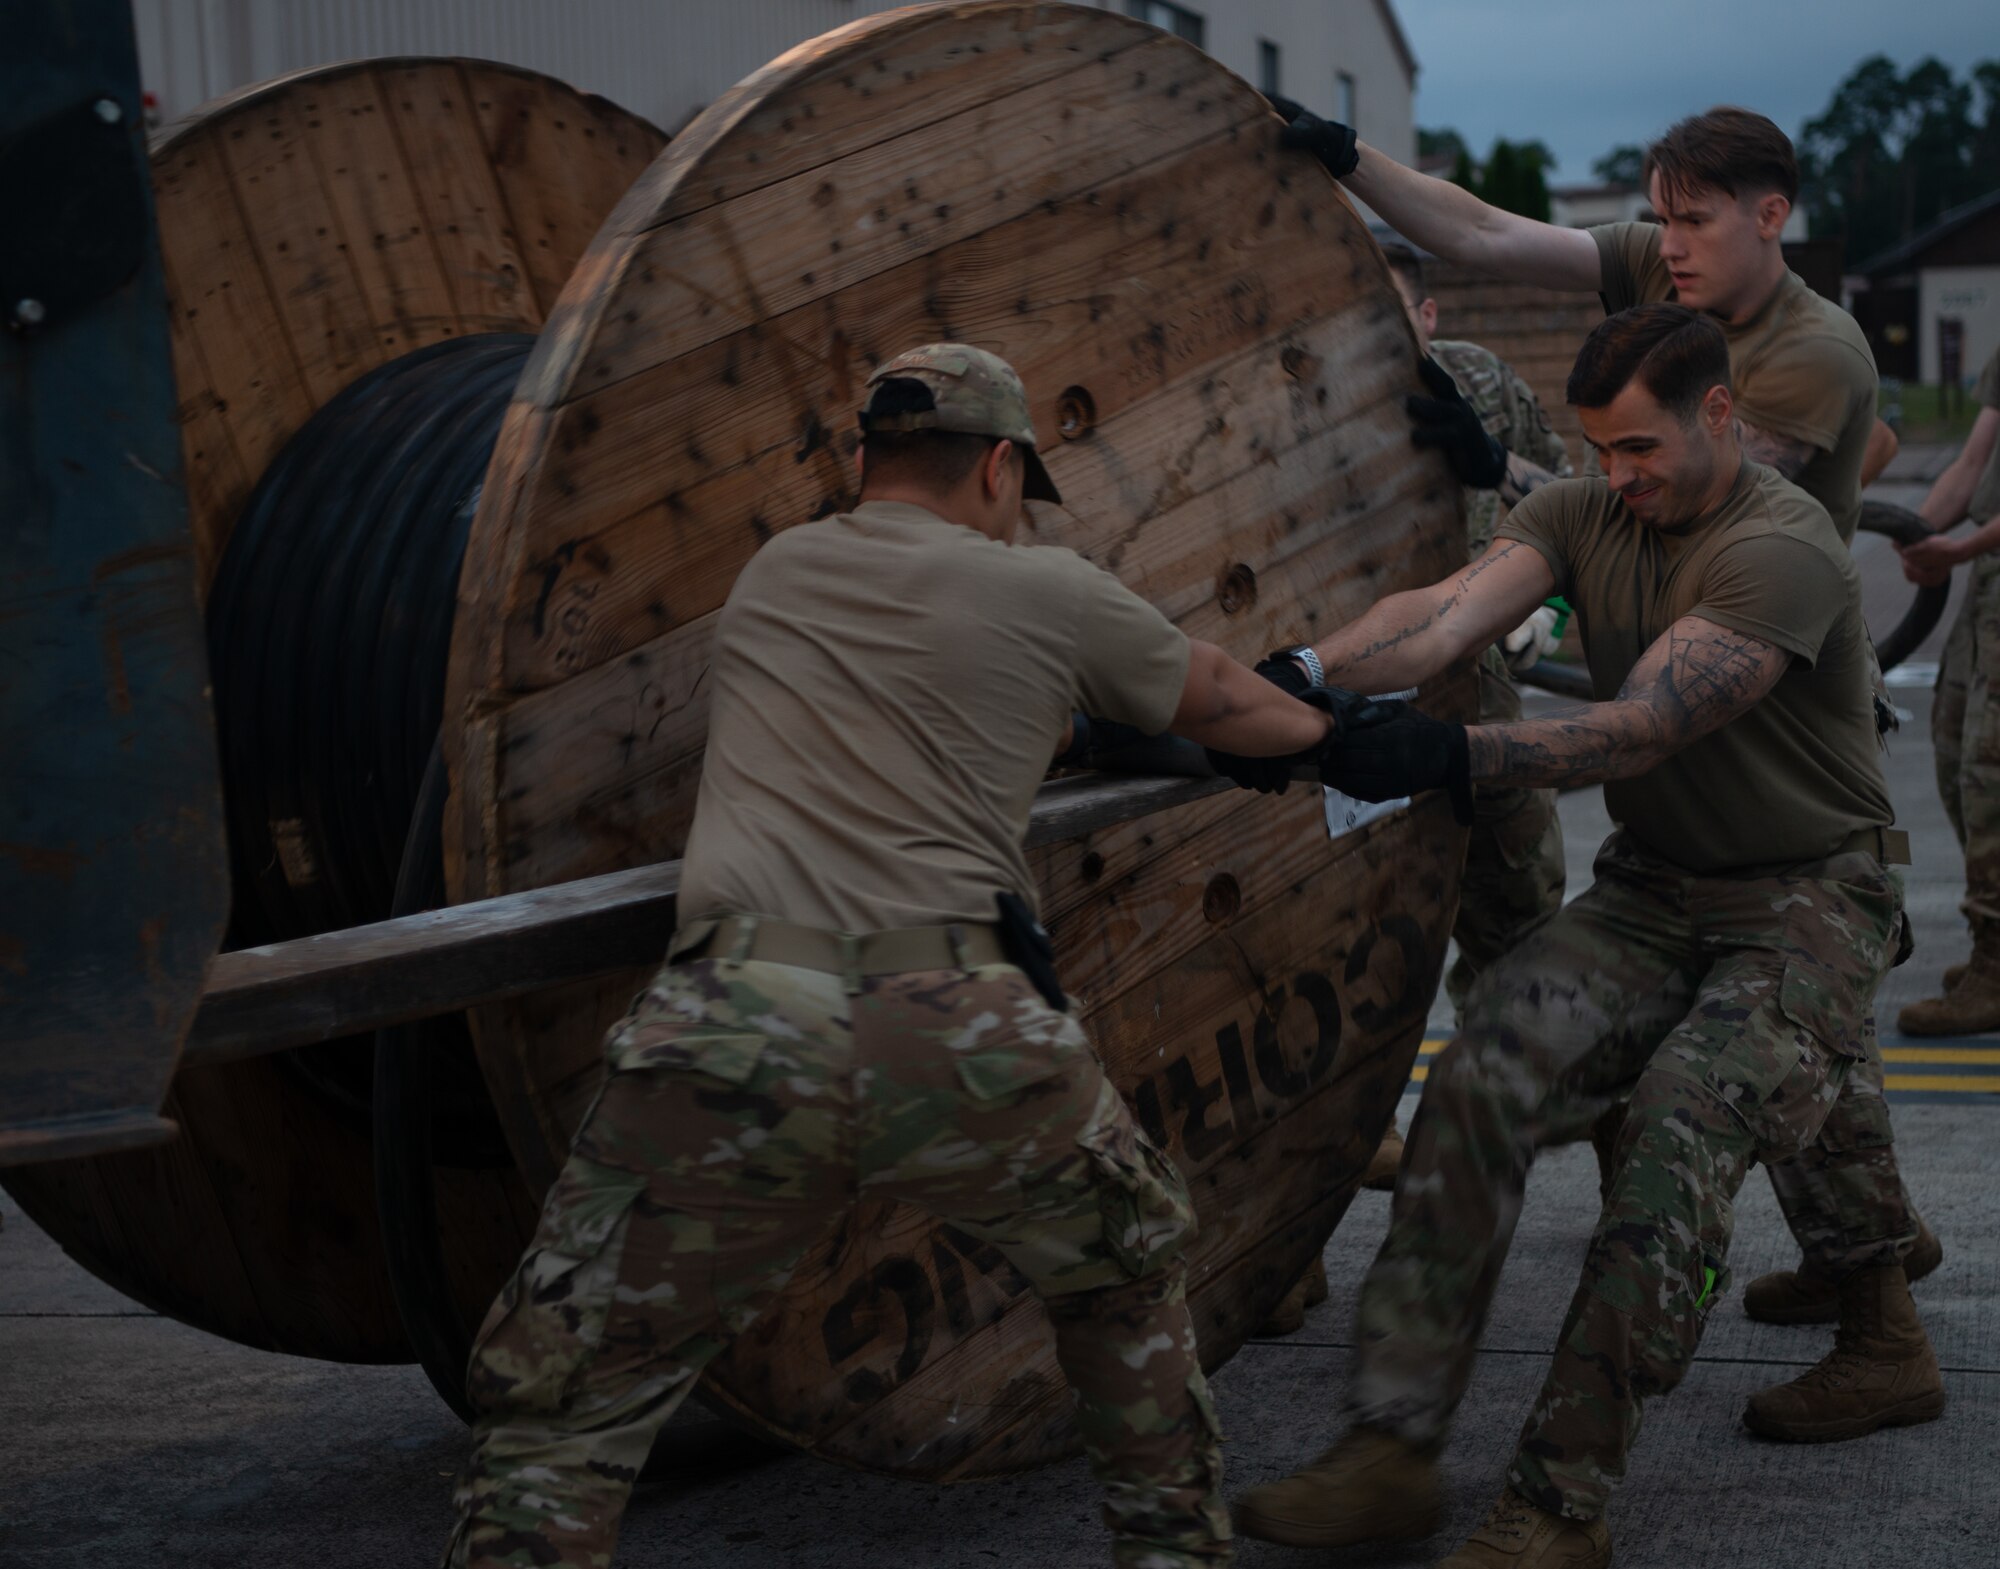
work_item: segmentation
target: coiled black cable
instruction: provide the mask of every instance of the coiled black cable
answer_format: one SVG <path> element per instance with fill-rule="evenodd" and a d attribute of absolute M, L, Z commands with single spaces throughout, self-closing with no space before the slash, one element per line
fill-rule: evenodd
<path fill-rule="evenodd" d="M 441 341 L 375 369 L 329 401 L 296 434 L 257 485 L 229 541 L 210 595 L 208 630 L 232 863 L 231 947 L 278 941 L 388 918 L 399 886 L 441 877 L 438 866 L 404 869 L 406 841 L 441 719 L 459 572 L 481 483 L 510 394 L 535 339 L 526 334 L 484 334 Z M 453 1165 L 493 1165 L 507 1158 L 462 1017 L 432 1026 L 431 1100 L 437 1158 Z M 373 1054 L 367 1041 L 337 1042 L 284 1054 L 284 1063 L 360 1123 L 371 1119 Z M 412 852 L 434 859 L 441 851 L 432 830 Z"/>

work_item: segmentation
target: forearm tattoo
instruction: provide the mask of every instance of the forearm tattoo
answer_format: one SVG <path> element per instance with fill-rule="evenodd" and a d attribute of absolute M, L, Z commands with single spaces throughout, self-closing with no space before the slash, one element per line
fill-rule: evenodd
<path fill-rule="evenodd" d="M 1527 495 L 1558 478 L 1552 471 L 1516 454 L 1509 452 L 1506 471 L 1498 488 L 1501 501 L 1510 508 L 1519 504 Z"/>
<path fill-rule="evenodd" d="M 1371 665 L 1378 667 L 1429 632 L 1439 628 L 1459 609 L 1478 578 L 1516 549 L 1526 548 L 1513 541 L 1497 542 L 1450 581 L 1439 598 L 1430 597 L 1436 590 L 1391 596 L 1317 649 L 1330 684 L 1353 686 L 1357 690 L 1382 690 L 1420 680 L 1434 672 L 1428 660 L 1420 661 L 1421 668 L 1391 671 L 1389 678 L 1370 685 Z"/>
<path fill-rule="evenodd" d="M 1788 479 L 1795 480 L 1811 460 L 1817 450 L 1811 443 L 1766 431 L 1739 418 L 1735 423 L 1737 436 L 1745 454 L 1751 460 L 1773 468 Z"/>
<path fill-rule="evenodd" d="M 1471 776 L 1522 786 L 1580 785 L 1638 776 L 1700 737 L 1722 727 L 1768 694 L 1788 667 L 1791 655 L 1773 645 L 1692 616 L 1675 623 L 1637 662 L 1617 698 L 1609 702 L 1574 706 L 1541 719 L 1469 729 Z"/>

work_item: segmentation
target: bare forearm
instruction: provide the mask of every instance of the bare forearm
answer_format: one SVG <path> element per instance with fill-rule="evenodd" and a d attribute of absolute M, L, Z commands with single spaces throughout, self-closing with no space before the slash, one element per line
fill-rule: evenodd
<path fill-rule="evenodd" d="M 1522 786 L 1580 785 L 1638 776 L 1735 717 L 1769 692 L 1788 666 L 1790 655 L 1762 641 L 1692 616 L 1675 623 L 1635 664 L 1616 700 L 1578 706 L 1535 720 L 1469 728 L 1468 753 L 1471 778 Z"/>
<path fill-rule="evenodd" d="M 1947 467 L 1934 483 L 1918 510 L 1921 517 L 1933 531 L 1941 532 L 1954 527 L 1966 518 L 1978 477 L 1978 469 L 1965 461 L 1965 454 L 1961 453 L 1960 457 Z"/>
<path fill-rule="evenodd" d="M 1331 719 L 1233 660 L 1213 645 L 1196 641 L 1192 648 L 1188 683 L 1171 728 L 1177 734 L 1218 750 L 1246 757 L 1282 757 L 1310 749 L 1325 738 Z"/>
<path fill-rule="evenodd" d="M 1534 720 L 1472 727 L 1467 731 L 1471 778 L 1525 787 L 1576 786 L 1634 777 L 1649 771 L 1684 743 L 1675 743 L 1648 704 L 1620 700 L 1607 703 L 1580 705 Z"/>
<path fill-rule="evenodd" d="M 1407 240 L 1434 255 L 1450 261 L 1482 266 L 1488 247 L 1484 227 L 1495 211 L 1479 198 L 1455 184 L 1415 172 L 1362 142 L 1358 147 L 1359 163 L 1342 183 Z"/>
<path fill-rule="evenodd" d="M 1438 625 L 1441 613 L 1432 597 L 1417 591 L 1388 595 L 1355 621 L 1314 648 L 1323 665 L 1327 684 L 1371 694 L 1398 691 L 1418 685 L 1448 662 Z"/>

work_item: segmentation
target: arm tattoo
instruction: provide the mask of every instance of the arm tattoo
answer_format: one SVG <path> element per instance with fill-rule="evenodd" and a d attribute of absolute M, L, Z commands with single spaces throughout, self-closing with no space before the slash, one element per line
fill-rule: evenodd
<path fill-rule="evenodd" d="M 1519 786 L 1578 785 L 1639 776 L 1704 735 L 1717 730 L 1767 696 L 1788 667 L 1792 656 L 1774 645 L 1690 615 L 1675 623 L 1637 662 L 1616 700 L 1571 707 L 1541 719 L 1469 729 L 1471 776 Z"/>
<path fill-rule="evenodd" d="M 1496 542 L 1452 579 L 1443 598 L 1432 601 L 1419 600 L 1403 613 L 1406 618 L 1395 622 L 1395 611 L 1384 614 L 1389 602 L 1385 601 L 1351 625 L 1349 629 L 1317 648 L 1330 683 L 1337 677 L 1347 678 L 1336 684 L 1349 684 L 1360 671 L 1359 682 L 1366 683 L 1368 663 L 1393 652 L 1444 622 L 1458 609 L 1474 582 L 1492 566 L 1522 546 L 1513 540 Z"/>
<path fill-rule="evenodd" d="M 1810 442 L 1771 433 L 1739 418 L 1736 422 L 1736 432 L 1745 454 L 1751 460 L 1775 469 L 1788 480 L 1796 480 L 1818 450 Z"/>
<path fill-rule="evenodd" d="M 1501 501 L 1510 508 L 1519 504 L 1528 495 L 1559 477 L 1548 469 L 1516 454 L 1509 452 L 1506 471 L 1497 490 Z"/>

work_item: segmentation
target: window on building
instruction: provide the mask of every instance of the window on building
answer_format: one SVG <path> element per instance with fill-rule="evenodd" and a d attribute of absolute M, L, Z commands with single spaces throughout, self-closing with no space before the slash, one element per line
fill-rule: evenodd
<path fill-rule="evenodd" d="M 1259 40 L 1259 86 L 1261 91 L 1267 95 L 1279 94 L 1282 90 L 1280 71 L 1280 47 L 1269 40 Z"/>
<path fill-rule="evenodd" d="M 1126 0 L 1126 14 L 1161 28 L 1197 46 L 1205 45 L 1205 23 L 1202 15 L 1168 0 Z"/>
<path fill-rule="evenodd" d="M 1355 76 L 1346 72 L 1336 72 L 1335 115 L 1339 122 L 1352 127 L 1357 124 L 1357 92 Z"/>

